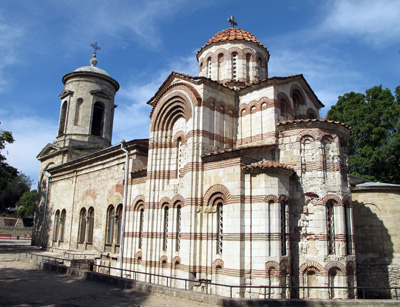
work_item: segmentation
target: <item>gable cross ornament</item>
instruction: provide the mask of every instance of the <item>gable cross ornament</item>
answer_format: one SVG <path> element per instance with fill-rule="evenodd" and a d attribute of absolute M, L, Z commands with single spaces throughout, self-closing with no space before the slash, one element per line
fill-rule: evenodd
<path fill-rule="evenodd" d="M 237 27 L 237 22 L 235 22 L 234 18 L 232 15 L 229 19 L 228 17 L 228 22 L 231 23 L 231 27 L 233 30 L 236 25 Z"/>

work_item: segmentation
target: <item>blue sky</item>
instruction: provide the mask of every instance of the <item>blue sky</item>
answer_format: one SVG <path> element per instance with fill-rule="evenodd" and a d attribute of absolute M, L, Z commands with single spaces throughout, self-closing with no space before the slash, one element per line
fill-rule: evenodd
<path fill-rule="evenodd" d="M 326 106 L 320 113 L 324 116 L 340 95 L 350 91 L 363 92 L 372 86 L 380 84 L 392 90 L 399 85 L 400 63 L 400 17 L 400 0 L 294 0 L 282 1 L 204 0 L 200 1 L 184 0 L 125 0 L 107 1 L 61 0 L 45 1 L 2 0 L 0 7 L 0 129 L 12 131 L 16 142 L 6 148 L 8 162 L 29 176 L 37 182 L 39 166 L 36 156 L 46 144 L 55 140 L 60 106 L 59 95 L 63 89 L 62 76 L 80 67 L 88 65 L 92 54 L 91 43 L 97 41 L 101 48 L 98 53 L 99 67 L 105 70 L 120 83 L 121 88 L 116 97 L 117 108 L 115 113 L 113 145 L 123 139 L 148 138 L 150 108 L 145 104 L 172 70 L 196 76 L 199 70 L 195 54 L 214 34 L 230 26 L 226 19 L 233 14 L 239 27 L 252 33 L 267 47 L 271 55 L 269 66 L 269 76 L 283 76 L 302 73 L 319 98 Z"/>

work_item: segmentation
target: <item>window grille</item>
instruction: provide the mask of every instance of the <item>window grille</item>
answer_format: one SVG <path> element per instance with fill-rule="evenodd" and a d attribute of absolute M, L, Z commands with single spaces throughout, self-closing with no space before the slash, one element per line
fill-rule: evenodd
<path fill-rule="evenodd" d="M 223 206 L 222 204 L 218 204 L 217 207 L 217 244 L 216 251 L 217 249 L 217 254 L 222 254 L 223 246 Z"/>
<path fill-rule="evenodd" d="M 179 251 L 180 249 L 181 230 L 181 207 L 179 204 L 177 207 L 176 228 L 176 251 Z"/>
<path fill-rule="evenodd" d="M 236 82 L 237 80 L 237 53 L 233 53 L 232 56 L 232 81 Z"/>
<path fill-rule="evenodd" d="M 144 209 L 142 209 L 140 210 L 139 227 L 139 239 L 138 248 L 141 249 L 143 245 L 143 234 L 144 218 Z"/>
<path fill-rule="evenodd" d="M 327 234 L 328 250 L 328 254 L 331 255 L 335 253 L 335 240 L 334 235 L 335 237 L 334 230 L 334 206 L 332 202 L 327 203 Z"/>
<path fill-rule="evenodd" d="M 168 216 L 169 212 L 168 211 L 168 207 L 165 207 L 164 210 L 164 224 L 163 241 L 163 250 L 165 251 L 167 250 L 168 236 Z"/>
<path fill-rule="evenodd" d="M 287 255 L 286 240 L 286 202 L 282 201 L 281 204 L 281 217 L 280 215 L 281 223 L 281 254 L 282 256 Z"/>

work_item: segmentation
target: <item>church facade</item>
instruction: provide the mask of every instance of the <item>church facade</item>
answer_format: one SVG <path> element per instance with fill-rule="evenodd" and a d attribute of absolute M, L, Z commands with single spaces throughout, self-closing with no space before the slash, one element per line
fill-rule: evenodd
<path fill-rule="evenodd" d="M 193 76 L 172 72 L 148 102 L 151 108 L 149 139 L 125 141 L 111 147 L 115 94 L 119 88 L 119 83 L 98 67 L 95 54 L 89 66 L 82 67 L 64 76 L 58 136 L 55 143 L 47 145 L 37 157 L 41 161 L 40 178 L 40 199 L 35 217 L 34 243 L 56 250 L 92 255 L 97 264 L 126 269 L 121 276 L 133 279 L 132 271 L 143 272 L 151 275 L 136 274 L 136 279 L 163 284 L 167 279 L 156 275 L 192 279 L 191 289 L 202 292 L 207 284 L 209 293 L 229 296 L 230 288 L 221 285 L 242 286 L 233 289 L 233 297 L 257 297 L 265 292 L 259 286 L 271 286 L 268 296 L 272 298 L 353 298 L 355 282 L 355 250 L 353 242 L 353 218 L 350 187 L 348 180 L 346 145 L 350 130 L 345 124 L 320 119 L 319 111 L 323 106 L 303 76 L 268 77 L 269 51 L 250 32 L 232 27 L 215 34 L 198 52 L 199 76 Z M 172 286 L 184 287 L 185 281 L 172 280 Z"/>

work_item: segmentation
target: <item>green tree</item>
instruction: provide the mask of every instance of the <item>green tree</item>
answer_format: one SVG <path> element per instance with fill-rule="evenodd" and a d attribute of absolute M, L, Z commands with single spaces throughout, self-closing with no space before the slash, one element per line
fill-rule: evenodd
<path fill-rule="evenodd" d="M 2 153 L 2 152 L 5 148 L 7 143 L 10 144 L 14 142 L 14 139 L 11 132 L 3 130 L 0 130 L 0 193 L 5 189 L 7 185 L 12 179 L 16 177 L 18 173 L 17 169 L 9 165 L 6 161 L 6 157 Z"/>
<path fill-rule="evenodd" d="M 30 191 L 31 185 L 32 185 L 32 181 L 29 177 L 22 173 L 20 173 L 13 179 L 9 182 L 5 188 L 0 194 L 0 212 L 5 210 L 5 208 L 10 207 L 12 208 L 16 206 L 17 203 L 21 197 L 25 192 Z"/>
<path fill-rule="evenodd" d="M 17 212 L 17 216 L 21 218 L 33 215 L 35 210 L 35 206 L 37 198 L 37 190 L 31 190 L 33 191 L 28 191 L 23 194 L 17 203 L 17 207 L 19 207 Z"/>
<path fill-rule="evenodd" d="M 339 121 L 352 127 L 352 133 L 348 141 L 349 168 L 351 174 L 376 181 L 391 183 L 400 183 L 400 86 L 395 89 L 395 97 L 389 89 L 382 89 L 381 85 L 367 90 L 365 94 L 351 92 L 339 97 L 337 104 L 328 111 L 327 119 L 332 120 Z"/>

